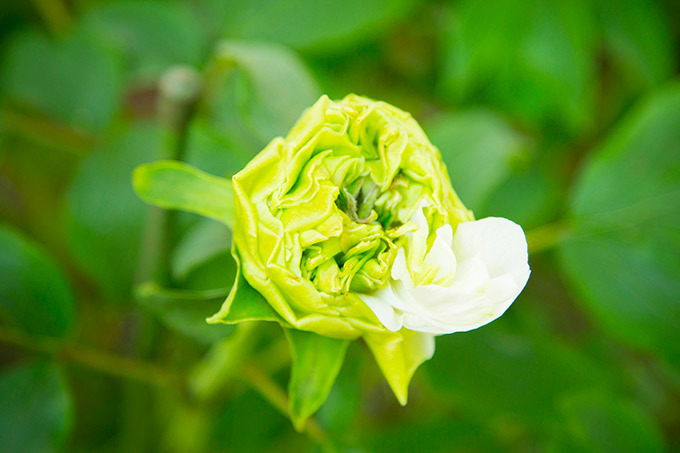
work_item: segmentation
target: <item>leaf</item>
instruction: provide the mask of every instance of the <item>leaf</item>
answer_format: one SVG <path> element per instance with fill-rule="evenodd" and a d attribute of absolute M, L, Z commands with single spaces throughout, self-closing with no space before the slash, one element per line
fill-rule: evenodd
<path fill-rule="evenodd" d="M 205 320 L 217 311 L 223 302 L 228 292 L 228 288 L 202 291 L 196 290 L 166 289 L 159 287 L 155 282 L 149 282 L 139 286 L 135 292 L 140 305 L 156 315 L 169 327 L 192 339 L 207 344 L 228 336 L 232 328 L 226 325 L 209 325 Z"/>
<path fill-rule="evenodd" d="M 559 246 L 561 264 L 572 286 L 582 296 L 579 300 L 594 320 L 610 335 L 629 344 L 646 349 L 677 363 L 680 358 L 680 337 L 677 326 L 680 322 L 680 305 L 676 302 L 680 290 L 680 237 L 677 226 L 680 222 L 680 152 L 680 87 L 674 85 L 657 93 L 647 100 L 620 125 L 594 153 L 582 170 L 572 193 L 570 208 L 574 231 L 571 237 Z"/>
<path fill-rule="evenodd" d="M 74 311 L 73 295 L 63 274 L 54 262 L 38 246 L 7 227 L 0 225 L 0 308 L 0 318 L 12 324 L 18 325 L 21 329 L 34 334 L 53 336 L 64 336 L 68 334 L 73 323 Z"/>
<path fill-rule="evenodd" d="M 560 206 L 563 201 L 565 184 L 564 165 L 560 159 L 556 159 L 549 153 L 553 150 L 542 149 L 536 161 L 516 168 L 510 176 L 495 188 L 483 206 L 478 212 L 480 218 L 489 215 L 509 218 L 521 225 L 525 230 L 542 226 L 554 221 L 558 217 Z"/>
<path fill-rule="evenodd" d="M 129 299 L 138 253 L 141 233 L 148 209 L 135 194 L 130 183 L 130 175 L 137 165 L 154 160 L 158 154 L 161 141 L 160 131 L 157 127 L 144 124 L 138 124 L 128 128 L 120 135 L 108 140 L 83 161 L 67 192 L 65 211 L 67 237 L 72 254 L 87 274 L 91 275 L 109 297 L 124 300 Z"/>
<path fill-rule="evenodd" d="M 673 41 L 667 20 L 661 7 L 657 3 L 643 0 L 631 0 L 624 2 L 609 0 L 599 0 L 596 4 L 603 22 L 604 41 L 608 53 L 614 61 L 618 74 L 629 85 L 631 90 L 638 90 L 648 88 L 671 77 L 673 73 Z"/>
<path fill-rule="evenodd" d="M 561 417 L 560 424 L 565 433 L 559 443 L 555 445 L 554 451 L 567 452 L 648 452 L 660 452 L 665 451 L 662 433 L 649 416 L 632 404 L 618 397 L 601 392 L 586 391 L 568 395 L 561 399 L 558 405 Z"/>
<path fill-rule="evenodd" d="M 143 2 L 124 1 L 103 4 L 91 9 L 83 16 L 78 25 L 78 32 L 89 39 L 115 50 L 126 64 L 133 79 L 154 80 L 164 71 L 171 66 L 181 64 L 197 66 L 205 53 L 207 45 L 207 37 L 201 27 L 186 10 L 179 5 L 166 2 L 151 1 Z"/>
<path fill-rule="evenodd" d="M 3 92 L 12 102 L 20 107 L 28 107 L 39 111 L 52 119 L 74 128 L 95 131 L 100 131 L 106 126 L 117 109 L 122 86 L 118 67 L 114 58 L 103 50 L 84 40 L 73 37 L 60 41 L 52 41 L 41 34 L 31 31 L 20 35 L 13 41 L 8 49 L 2 70 Z"/>
<path fill-rule="evenodd" d="M 461 198 L 473 211 L 482 207 L 493 192 L 511 174 L 513 161 L 526 157 L 529 146 L 528 139 L 517 132 L 500 116 L 488 110 L 475 109 L 453 114 L 445 114 L 428 123 L 426 129 L 429 139 L 439 148 L 452 180 L 453 187 Z"/>
<path fill-rule="evenodd" d="M 475 416 L 487 420 L 493 417 L 505 416 L 517 422 L 519 429 L 537 429 L 544 432 L 551 430 L 556 416 L 555 402 L 564 394 L 585 388 L 613 388 L 618 384 L 608 373 L 575 348 L 570 348 L 548 335 L 531 335 L 528 331 L 506 328 L 510 320 L 505 317 L 483 328 L 465 333 L 438 337 L 437 352 L 430 362 L 425 365 L 424 372 L 431 378 L 434 389 L 442 398 L 449 398 L 464 411 L 466 420 Z"/>
<path fill-rule="evenodd" d="M 0 436 L 3 450 L 10 452 L 39 452 L 62 451 L 72 423 L 72 410 L 70 398 L 62 375 L 53 365 L 46 363 L 35 363 L 4 370 L 0 377 Z"/>
<path fill-rule="evenodd" d="M 238 257 L 234 255 L 237 265 L 237 275 L 236 280 L 226 300 L 218 312 L 209 318 L 207 322 L 212 324 L 219 323 L 234 324 L 249 321 L 274 321 L 286 326 L 285 321 L 277 314 L 273 310 L 261 294 L 249 285 L 242 274 Z"/>
<path fill-rule="evenodd" d="M 193 120 L 188 131 L 185 160 L 190 164 L 205 172 L 220 176 L 232 176 L 245 167 L 248 162 L 260 151 L 260 147 L 244 138 L 243 131 L 236 131 L 238 124 L 236 117 L 224 122 L 228 124 L 212 125 L 209 118 L 199 116 Z"/>
<path fill-rule="evenodd" d="M 291 349 L 292 365 L 288 389 L 290 417 L 297 431 L 303 431 L 307 419 L 319 409 L 326 399 L 341 368 L 350 341 L 346 340 L 336 339 L 294 329 L 284 329 Z"/>
<path fill-rule="evenodd" d="M 448 34 L 442 39 L 445 59 L 440 82 L 440 90 L 459 101 L 474 99 L 489 103 L 513 114 L 531 125 L 554 128 L 564 134 L 576 134 L 592 127 L 595 96 L 597 33 L 592 7 L 584 0 L 560 0 L 547 3 L 539 0 L 464 0 L 459 2 L 444 29 Z"/>
<path fill-rule="evenodd" d="M 279 42 L 300 49 L 325 50 L 344 47 L 379 33 L 389 25 L 407 14 L 416 2 L 412 0 L 298 0 L 291 2 L 279 2 L 275 0 L 255 1 L 231 1 L 225 3 L 228 12 L 224 29 L 227 36 L 241 39 Z"/>
<path fill-rule="evenodd" d="M 230 180 L 212 176 L 184 163 L 176 161 L 159 161 L 137 167 L 133 174 L 133 184 L 138 196 L 148 203 L 156 205 L 166 209 L 180 210 L 195 213 L 221 222 L 230 227 L 233 225 L 234 207 L 234 198 Z"/>
<path fill-rule="evenodd" d="M 368 333 L 363 336 L 364 340 L 370 349 L 376 361 L 397 399 L 402 406 L 406 405 L 408 398 L 408 387 L 412 377 L 418 367 L 433 356 L 435 344 L 433 335 L 403 329 L 394 333 Z"/>
<path fill-rule="evenodd" d="M 178 279 L 185 279 L 190 273 L 193 270 L 203 263 L 212 259 L 221 254 L 228 254 L 231 247 L 231 232 L 225 225 L 206 219 L 204 219 L 195 225 L 184 235 L 175 248 L 172 257 L 171 267 L 174 277 Z"/>
<path fill-rule="evenodd" d="M 214 61 L 218 67 L 236 68 L 237 72 L 243 77 L 244 84 L 236 87 L 234 91 L 223 90 L 215 96 L 211 102 L 216 115 L 224 115 L 223 111 L 236 100 L 241 119 L 252 135 L 260 140 L 261 147 L 275 137 L 285 135 L 304 111 L 313 104 L 321 94 L 320 89 L 299 57 L 286 48 L 275 44 L 247 43 L 224 41 L 219 44 Z"/>

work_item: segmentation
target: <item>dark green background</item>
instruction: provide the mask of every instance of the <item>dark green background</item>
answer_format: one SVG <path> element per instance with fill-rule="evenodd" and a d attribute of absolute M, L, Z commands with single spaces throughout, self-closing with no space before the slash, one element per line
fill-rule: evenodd
<path fill-rule="evenodd" d="M 418 2 L 414 0 L 216 0 L 154 1 L 35 0 L 2 2 L 0 12 L 0 450 L 9 452 L 226 451 L 656 452 L 680 450 L 680 96 L 679 66 L 680 4 L 672 0 L 480 0 Z M 227 176 L 241 169 L 271 138 L 283 134 L 322 92 L 338 99 L 351 92 L 384 100 L 412 113 L 441 150 L 456 190 L 477 217 L 505 216 L 521 224 L 529 237 L 532 273 L 528 286 L 502 319 L 476 331 L 437 338 L 437 354 L 416 373 L 407 408 L 398 406 L 363 343 L 354 343 L 328 400 L 315 417 L 316 435 L 299 434 L 275 406 L 287 382 L 289 357 L 281 330 L 275 325 L 258 326 L 254 333 L 204 325 L 201 320 L 216 311 L 234 275 L 229 232 L 212 222 L 177 214 L 169 244 L 167 283 L 197 296 L 174 299 L 153 286 L 134 293 L 134 281 L 151 239 L 143 234 L 151 212 L 134 194 L 129 174 L 137 165 L 167 156 L 174 137 L 157 119 L 158 81 L 175 64 L 193 67 L 203 75 L 205 88 L 187 132 L 185 160 L 210 173 Z"/>

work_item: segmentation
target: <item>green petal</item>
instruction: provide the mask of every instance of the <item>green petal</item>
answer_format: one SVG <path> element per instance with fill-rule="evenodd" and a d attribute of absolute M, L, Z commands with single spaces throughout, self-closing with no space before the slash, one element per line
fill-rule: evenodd
<path fill-rule="evenodd" d="M 133 173 L 133 183 L 136 193 L 147 202 L 168 209 L 180 210 L 195 213 L 222 222 L 231 228 L 234 223 L 234 197 L 230 180 L 213 176 L 203 172 L 189 165 L 176 161 L 159 161 L 137 167 Z"/>
<path fill-rule="evenodd" d="M 325 401 L 341 368 L 349 342 L 348 340 L 335 339 L 293 329 L 285 329 L 291 350 L 292 362 L 291 375 L 288 388 L 290 416 L 296 429 L 302 432 L 306 421 Z"/>
<path fill-rule="evenodd" d="M 431 358 L 434 353 L 434 335 L 402 329 L 398 332 L 382 334 L 366 334 L 363 338 L 373 354 L 382 372 L 400 404 L 406 405 L 408 398 L 408 386 L 415 371 L 423 362 Z"/>

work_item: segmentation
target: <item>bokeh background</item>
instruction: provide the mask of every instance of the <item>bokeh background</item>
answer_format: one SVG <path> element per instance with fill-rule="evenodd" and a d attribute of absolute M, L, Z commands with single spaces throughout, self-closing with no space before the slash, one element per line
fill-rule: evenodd
<path fill-rule="evenodd" d="M 415 0 L 191 0 L 181 1 L 9 0 L 0 6 L 0 449 L 5 452 L 401 451 L 462 452 L 654 452 L 680 450 L 680 84 L 678 80 L 680 3 L 673 0 L 473 0 L 420 2 Z M 150 210 L 133 193 L 129 176 L 137 165 L 167 156 L 179 157 L 208 172 L 226 177 L 237 171 L 272 138 L 285 133 L 305 108 L 324 92 L 337 99 L 351 92 L 385 100 L 412 113 L 441 150 L 458 194 L 477 216 L 505 216 L 521 224 L 529 237 L 533 274 L 525 291 L 501 319 L 476 331 L 437 338 L 437 354 L 416 373 L 407 408 L 398 406 L 364 345 L 355 341 L 330 397 L 305 433 L 296 433 L 285 414 L 289 356 L 280 327 L 264 324 L 248 330 L 206 326 L 201 320 L 217 310 L 233 279 L 229 231 L 197 217 Z M 181 121 L 170 122 L 158 81 L 177 64 L 194 69 L 202 82 L 200 99 Z M 163 285 L 136 286 L 144 273 L 161 268 Z M 173 225 L 160 250 L 154 232 L 160 217 Z"/>

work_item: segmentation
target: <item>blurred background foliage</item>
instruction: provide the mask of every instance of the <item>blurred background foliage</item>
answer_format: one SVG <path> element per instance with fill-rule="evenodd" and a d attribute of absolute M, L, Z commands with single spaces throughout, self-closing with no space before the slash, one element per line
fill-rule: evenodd
<path fill-rule="evenodd" d="M 79 451 L 357 451 L 658 452 L 680 450 L 680 86 L 678 79 L 680 4 L 673 0 L 470 0 L 421 2 L 416 0 L 222 0 L 142 1 L 37 0 L 0 3 L 0 448 L 6 452 Z M 217 310 L 234 278 L 229 231 L 214 222 L 174 213 L 160 260 L 167 263 L 164 285 L 136 285 L 156 250 L 152 227 L 162 214 L 145 206 L 133 193 L 129 174 L 137 165 L 168 156 L 179 157 L 210 173 L 227 176 L 237 171 L 273 137 L 284 133 L 322 92 L 336 99 L 350 92 L 384 100 L 413 113 L 443 154 L 457 192 L 477 216 L 505 216 L 523 225 L 529 236 L 533 274 L 526 289 L 505 316 L 481 330 L 437 338 L 437 354 L 416 373 L 408 407 L 399 408 L 363 344 L 353 343 L 330 397 L 303 433 L 296 432 L 285 414 L 289 356 L 280 328 L 269 324 L 237 329 L 204 325 L 203 319 Z M 202 93 L 187 127 L 178 132 L 159 120 L 160 77 L 176 64 L 194 68 L 202 77 Z"/>

